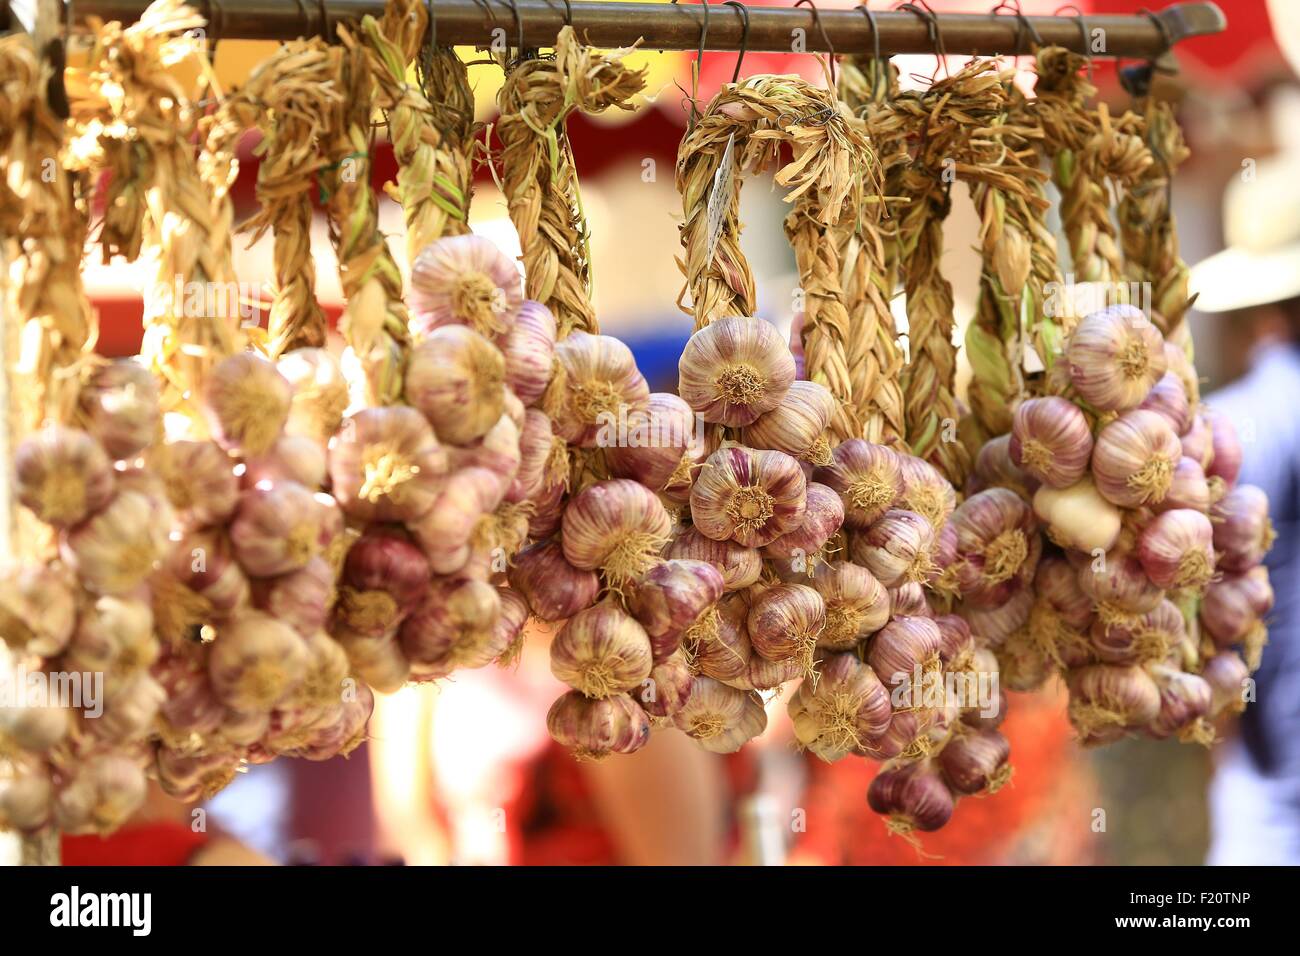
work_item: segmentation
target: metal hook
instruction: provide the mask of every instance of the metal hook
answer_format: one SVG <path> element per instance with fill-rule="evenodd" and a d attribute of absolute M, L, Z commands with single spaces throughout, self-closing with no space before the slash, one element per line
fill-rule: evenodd
<path fill-rule="evenodd" d="M 1090 83 L 1094 81 L 1094 72 L 1093 61 L 1090 49 L 1090 36 L 1083 12 L 1075 4 L 1065 4 L 1055 10 L 1054 16 L 1061 16 L 1061 11 L 1069 9 L 1075 11 L 1075 18 L 1079 27 L 1084 51 L 1081 55 L 1085 58 L 1088 79 Z"/>
<path fill-rule="evenodd" d="M 692 70 L 692 89 L 690 95 L 691 112 L 689 119 L 689 128 L 693 129 L 699 115 L 697 105 L 699 77 L 707 40 L 710 12 L 708 0 L 701 0 L 700 6 L 703 10 L 704 18 L 700 36 L 697 57 Z M 677 4 L 678 0 L 669 0 L 673 5 Z"/>
<path fill-rule="evenodd" d="M 1164 46 L 1160 53 L 1140 64 L 1127 67 L 1121 66 L 1118 70 L 1122 87 L 1136 99 L 1149 94 L 1152 81 L 1156 72 L 1175 73 L 1176 69 L 1161 65 L 1159 61 L 1173 49 L 1174 39 L 1164 21 L 1156 14 L 1146 8 L 1141 8 L 1136 12 L 1146 17 L 1155 25 L 1161 36 Z"/>
<path fill-rule="evenodd" d="M 916 0 L 916 2 L 907 2 L 901 4 L 895 9 L 911 13 L 921 18 L 926 25 L 929 38 L 935 50 L 936 66 L 930 78 L 931 83 L 935 82 L 941 65 L 947 73 L 946 56 L 946 51 L 944 47 L 936 13 L 929 6 L 926 0 Z"/>
<path fill-rule="evenodd" d="M 732 83 L 734 84 L 738 82 L 742 62 L 747 51 L 750 27 L 749 11 L 741 0 L 724 0 L 724 4 L 732 6 L 739 11 L 743 19 L 743 27 L 740 48 L 733 73 Z"/>
<path fill-rule="evenodd" d="M 1020 0 L 1002 0 L 991 10 L 991 15 L 995 17 L 999 16 L 999 11 L 1005 8 L 1009 9 L 1017 20 L 1017 26 L 1014 57 L 1018 60 L 1021 53 L 1022 38 L 1025 31 L 1029 32 L 1034 47 L 1029 52 L 1034 53 L 1043 43 L 1041 35 L 1021 9 Z"/>
<path fill-rule="evenodd" d="M 328 12 L 326 4 L 326 0 L 317 0 L 320 18 L 320 36 L 323 42 L 328 44 L 330 41 L 328 21 Z"/>
<path fill-rule="evenodd" d="M 831 87 L 834 87 L 836 82 L 835 51 L 832 43 L 820 18 L 820 14 L 813 0 L 795 0 L 794 9 L 806 4 L 813 13 L 814 22 L 829 52 L 830 76 Z"/>
<path fill-rule="evenodd" d="M 879 28 L 873 12 L 869 8 L 865 1 L 854 8 L 862 12 L 867 20 L 873 43 L 873 59 L 878 65 L 882 58 Z M 872 97 L 873 102 L 881 100 L 881 93 L 880 86 L 884 87 L 884 100 L 889 101 L 889 87 L 888 70 L 876 66 L 872 72 Z"/>

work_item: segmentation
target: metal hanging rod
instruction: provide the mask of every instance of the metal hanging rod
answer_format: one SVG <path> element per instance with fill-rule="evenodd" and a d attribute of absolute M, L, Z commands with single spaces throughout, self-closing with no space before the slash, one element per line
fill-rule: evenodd
<path fill-rule="evenodd" d="M 932 18 L 904 10 L 872 12 L 881 54 L 932 53 L 936 50 L 935 30 L 945 53 L 988 56 L 1031 52 L 1035 34 L 1041 42 L 1100 57 L 1155 58 L 1185 38 L 1222 32 L 1227 20 L 1215 2 L 1189 2 L 1172 5 L 1151 16 L 1018 16 L 1013 13 L 940 13 Z M 548 47 L 567 21 L 584 41 L 599 48 L 626 47 L 640 41 L 643 48 L 657 50 L 693 50 L 699 48 L 705 17 L 700 3 L 631 3 L 590 0 L 563 0 L 432 0 L 438 43 L 487 47 L 496 29 L 503 43 L 533 47 Z M 871 24 L 861 8 L 813 11 L 810 7 L 747 7 L 748 21 L 736 6 L 719 3 L 710 6 L 705 50 L 790 52 L 799 35 L 805 52 L 865 53 L 877 49 Z M 195 0 L 191 4 L 207 17 L 212 38 L 282 40 L 311 36 L 334 37 L 337 25 L 359 22 L 365 14 L 382 15 L 382 0 Z M 146 0 L 76 0 L 70 3 L 75 29 L 85 28 L 87 16 L 132 23 L 148 5 Z"/>

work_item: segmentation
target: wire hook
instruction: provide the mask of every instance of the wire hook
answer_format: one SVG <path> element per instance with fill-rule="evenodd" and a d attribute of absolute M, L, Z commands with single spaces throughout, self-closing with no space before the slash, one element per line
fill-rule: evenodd
<path fill-rule="evenodd" d="M 740 48 L 733 73 L 732 81 L 733 85 L 738 82 L 742 63 L 747 50 L 750 28 L 749 10 L 741 0 L 724 0 L 724 4 L 732 6 L 738 10 L 743 19 L 743 27 Z"/>
<path fill-rule="evenodd" d="M 691 109 L 688 129 L 692 129 L 700 116 L 697 105 L 700 72 L 706 45 L 709 24 L 710 12 L 708 0 L 701 0 L 700 5 L 703 11 L 704 16 L 696 58 L 692 68 L 692 89 L 690 95 L 690 101 Z M 671 4 L 676 5 L 679 0 L 670 0 Z"/>
<path fill-rule="evenodd" d="M 815 24 L 829 53 L 830 82 L 833 89 L 836 79 L 836 68 L 835 64 L 836 56 L 833 44 L 830 39 L 820 18 L 820 14 L 813 0 L 795 0 L 794 9 L 806 4 L 812 12 Z"/>
<path fill-rule="evenodd" d="M 1076 21 L 1080 29 L 1083 48 L 1082 54 L 1085 60 L 1089 83 L 1094 81 L 1094 70 L 1091 52 L 1091 36 L 1085 21 L 1083 12 L 1075 4 L 1065 4 L 1055 10 L 1054 15 L 1059 16 L 1063 10 L 1074 10 Z"/>
<path fill-rule="evenodd" d="M 930 79 L 931 83 L 935 82 L 941 65 L 947 75 L 946 52 L 944 47 L 936 13 L 929 6 L 926 0 L 916 0 L 916 2 L 908 2 L 900 4 L 896 9 L 900 11 L 905 11 L 920 17 L 926 25 L 929 38 L 935 51 L 936 65 Z"/>

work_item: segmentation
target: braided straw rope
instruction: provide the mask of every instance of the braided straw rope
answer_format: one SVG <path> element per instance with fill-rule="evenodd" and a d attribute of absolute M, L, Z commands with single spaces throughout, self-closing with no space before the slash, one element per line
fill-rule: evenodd
<path fill-rule="evenodd" d="M 872 346 L 876 337 L 876 324 L 854 320 L 847 306 L 842 279 L 840 224 L 856 222 L 869 194 L 879 209 L 881 180 L 876 157 L 867 138 L 865 124 L 853 118 L 843 104 L 838 104 L 838 112 L 830 124 L 841 128 L 828 130 L 828 136 L 847 162 L 851 184 L 845 209 L 824 210 L 821 205 L 829 191 L 810 189 L 801 195 L 784 221 L 785 231 L 796 256 L 804 302 L 804 321 L 801 332 L 806 377 L 825 386 L 838 401 L 838 410 L 830 425 L 831 436 L 840 441 L 859 436 L 865 431 L 859 411 L 875 382 Z"/>
<path fill-rule="evenodd" d="M 199 173 L 192 143 L 198 117 L 197 107 L 172 73 L 177 62 L 207 63 L 202 39 L 188 32 L 203 28 L 205 20 L 176 0 L 157 0 L 128 28 L 116 23 L 99 26 L 86 68 L 69 92 L 85 155 L 93 155 L 95 143 L 111 171 L 128 175 L 110 188 L 102 236 L 105 254 L 138 255 L 142 238 L 158 249 L 156 280 L 144 291 L 144 336 L 140 354 L 164 382 L 163 407 L 185 407 L 213 363 L 243 346 L 238 303 L 229 256 L 229 221 L 213 215 L 211 194 Z M 201 296 L 188 295 L 186 287 L 200 290 Z"/>
<path fill-rule="evenodd" d="M 775 173 L 773 182 L 790 190 L 784 198 L 788 204 L 809 203 L 806 213 L 818 227 L 833 227 L 861 184 L 851 164 L 865 140 L 850 128 L 850 121 L 830 92 L 792 76 L 762 75 L 722 87 L 679 146 L 676 181 L 683 200 L 685 220 L 680 230 L 686 258 L 682 264 L 697 330 L 724 316 L 753 315 L 755 299 L 754 280 L 739 244 L 739 194 L 742 171 L 761 172 L 777 161 L 783 144 L 789 144 L 794 158 Z M 708 260 L 708 208 L 714 177 L 721 165 L 727 142 L 735 134 L 731 194 L 726 197 L 721 229 L 714 256 Z M 847 396 L 833 390 L 842 401 Z"/>
<path fill-rule="evenodd" d="M 1058 47 L 1046 47 L 1037 54 L 1037 111 L 1053 167 L 1053 179 L 1061 193 L 1061 216 L 1070 249 L 1074 281 L 1105 283 L 1123 300 L 1123 289 L 1115 285 L 1123 275 L 1116 228 L 1111 218 L 1108 179 L 1123 187 L 1136 181 L 1153 162 L 1149 151 L 1133 130 L 1141 124 L 1130 114 L 1113 123 L 1104 103 L 1091 110 L 1085 105 L 1097 91 L 1081 72 L 1086 61 L 1080 56 Z"/>
<path fill-rule="evenodd" d="M 397 184 L 386 184 L 387 191 L 405 210 L 407 260 L 413 262 L 420 250 L 442 236 L 468 233 L 469 207 L 472 195 L 473 98 L 465 65 L 451 50 L 435 50 L 431 74 L 426 78 L 428 93 L 407 82 L 407 65 L 418 56 L 429 18 L 424 4 L 415 0 L 389 0 L 382 22 L 368 16 L 363 19 L 361 29 L 387 115 L 389 133 L 398 167 Z"/>
<path fill-rule="evenodd" d="M 39 61 L 26 34 L 0 38 L 0 184 L 0 239 L 7 247 L 9 270 L 5 308 L 6 334 L 14 330 L 5 353 L 12 357 L 10 442 L 48 422 L 68 422 L 73 416 L 82 370 L 91 359 L 98 320 L 83 290 L 81 257 L 88 226 L 87 205 L 79 194 L 85 183 L 64 169 L 66 126 L 50 109 L 44 97 L 50 69 Z"/>
<path fill-rule="evenodd" d="M 402 300 L 402 276 L 378 227 L 376 198 L 370 183 L 371 114 L 375 84 L 366 52 L 344 28 L 338 32 L 344 43 L 338 65 L 342 101 L 334 107 L 323 141 L 328 164 L 320 172 L 321 189 L 326 197 L 331 236 L 336 250 L 341 284 L 347 303 L 338 328 L 364 370 L 367 402 L 375 406 L 399 403 L 403 389 L 404 367 L 410 344 L 407 312 Z"/>
<path fill-rule="evenodd" d="M 867 134 L 876 151 L 884 182 L 884 196 L 866 196 L 855 219 L 844 218 L 835 229 L 845 301 L 853 331 L 848 359 L 855 409 L 861 423 L 861 436 L 875 443 L 901 444 L 905 431 L 905 410 L 899 375 L 905 363 L 889 304 L 897 282 L 897 237 L 899 178 L 909 161 L 904 124 L 887 104 L 898 91 L 897 70 L 888 60 L 849 56 L 841 62 L 837 92 L 841 101 L 865 122 Z"/>
<path fill-rule="evenodd" d="M 1041 187 L 1047 175 L 1038 168 L 1034 141 L 1043 135 L 1036 127 L 1018 126 L 1012 112 L 1014 71 L 1002 73 L 1008 111 L 996 120 L 992 132 L 999 140 L 987 150 L 988 156 L 968 168 L 959 168 L 959 176 L 970 183 L 972 199 L 980 215 L 983 265 L 977 310 L 965 336 L 967 355 L 973 371 L 968 395 L 976 431 L 967 433 L 968 447 L 973 453 L 987 439 L 1010 431 L 1013 405 L 1025 391 L 1023 375 L 1024 329 L 1039 314 L 1055 259 L 1042 260 L 1043 239 L 1052 240 L 1042 218 L 1049 205 Z M 1037 245 L 1039 260 L 1035 269 L 1034 253 Z"/>
<path fill-rule="evenodd" d="M 952 288 L 940 271 L 944 221 L 950 209 L 949 184 L 959 175 L 968 175 L 997 147 L 995 123 L 1005 112 L 1006 89 L 992 61 L 977 61 L 921 92 L 900 94 L 892 106 L 906 121 L 918 147 L 913 163 L 902 174 L 900 188 L 909 201 L 902 211 L 899 231 L 909 323 L 910 359 L 903 379 L 907 440 L 914 454 L 933 463 L 955 487 L 961 487 L 970 468 L 970 452 L 956 439 L 957 405 L 954 390 L 956 366 Z"/>
<path fill-rule="evenodd" d="M 631 99 L 644 88 L 644 70 L 633 70 L 622 62 L 627 50 L 599 53 L 584 46 L 568 25 L 557 36 L 554 58 L 525 60 L 509 72 L 497 99 L 501 113 L 497 128 L 502 145 L 503 187 L 510 215 L 520 238 L 528 297 L 546 305 L 555 316 L 561 338 L 576 330 L 597 333 L 598 325 L 590 300 L 591 286 L 589 253 L 575 167 L 564 123 L 574 110 L 597 114 L 611 107 L 631 111 Z"/>
<path fill-rule="evenodd" d="M 317 137 L 341 99 L 333 85 L 338 73 L 337 57 L 318 39 L 283 45 L 274 60 L 275 68 L 257 77 L 257 100 L 264 111 L 258 121 L 263 131 L 257 187 L 259 211 L 241 228 L 254 231 L 253 241 L 273 229 L 273 261 L 276 286 L 268 323 L 268 352 L 274 358 L 294 348 L 325 346 L 328 323 L 315 295 L 315 264 L 311 250 L 312 196 L 313 178 L 326 163 L 320 158 Z"/>
<path fill-rule="evenodd" d="M 1152 290 L 1152 320 L 1166 337 L 1177 336 L 1192 301 L 1188 293 L 1188 267 L 1181 257 L 1176 225 L 1169 199 L 1169 185 L 1176 168 L 1190 155 L 1169 103 L 1147 96 L 1142 100 L 1142 112 L 1145 118 L 1147 143 L 1156 161 L 1125 192 L 1119 205 L 1119 217 L 1126 275 L 1130 281 L 1150 283 Z M 1187 335 L 1188 348 L 1192 340 Z"/>

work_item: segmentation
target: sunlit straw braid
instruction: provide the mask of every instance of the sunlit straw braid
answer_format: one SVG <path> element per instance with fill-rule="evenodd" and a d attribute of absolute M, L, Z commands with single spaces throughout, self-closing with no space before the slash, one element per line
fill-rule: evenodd
<path fill-rule="evenodd" d="M 874 384 L 872 345 L 875 339 L 877 322 L 855 322 L 846 305 L 838 224 L 857 221 L 868 196 L 879 210 L 881 181 L 875 155 L 867 139 L 865 124 L 853 118 L 842 104 L 838 113 L 828 119 L 828 135 L 836 138 L 830 148 L 840 150 L 849 164 L 851 183 L 846 208 L 825 210 L 821 205 L 827 193 L 838 195 L 839 189 L 804 191 L 785 220 L 785 230 L 796 257 L 802 291 L 804 320 L 801 332 L 806 377 L 825 386 L 838 400 L 838 410 L 829 427 L 837 441 L 860 436 L 864 428 L 859 411 Z"/>
<path fill-rule="evenodd" d="M 396 186 L 387 185 L 388 192 L 405 210 L 407 259 L 412 262 L 421 249 L 441 236 L 468 233 L 468 213 L 472 191 L 472 159 L 473 97 L 465 65 L 453 51 L 439 48 L 434 54 L 427 92 L 408 81 L 408 65 L 419 56 L 429 17 L 424 3 L 417 0 L 390 0 L 381 21 L 367 15 L 362 22 L 361 31 L 379 86 L 398 169 Z"/>
<path fill-rule="evenodd" d="M 108 191 L 108 208 L 123 212 L 121 217 L 106 216 L 102 233 L 105 255 L 139 253 L 139 219 L 144 219 L 144 238 L 158 249 L 156 277 L 144 292 L 142 358 L 165 382 L 164 407 L 176 407 L 187 401 L 215 362 L 241 347 L 243 339 L 233 275 L 230 268 L 228 222 L 213 218 L 210 193 L 197 169 L 193 141 L 199 109 L 172 69 L 180 61 L 206 64 L 206 52 L 197 32 L 206 22 L 191 9 L 173 0 L 158 0 L 130 27 L 111 22 L 98 30 L 81 83 L 70 89 L 74 117 L 85 142 L 99 142 L 111 170 L 136 172 L 136 163 L 147 174 Z M 189 296 L 186 288 L 202 293 Z"/>
<path fill-rule="evenodd" d="M 1170 204 L 1170 182 L 1177 168 L 1189 155 L 1170 103 L 1146 95 L 1140 104 L 1146 123 L 1146 142 L 1155 160 L 1124 194 L 1119 205 L 1119 217 L 1126 275 L 1130 282 L 1151 283 L 1152 320 L 1166 337 L 1178 340 L 1185 314 L 1191 303 L 1188 292 L 1188 268 L 1180 255 L 1176 224 Z"/>
<path fill-rule="evenodd" d="M 862 436 L 873 442 L 902 443 L 905 430 L 905 414 L 900 375 L 904 362 L 890 305 L 897 279 L 897 238 L 899 179 L 909 160 L 903 118 L 887 107 L 890 99 L 898 93 L 897 69 L 887 60 L 851 56 L 841 61 L 838 89 L 839 98 L 866 123 L 868 137 L 877 154 L 883 176 L 884 196 L 865 196 L 856 218 L 845 218 L 836 228 L 842 286 L 853 332 L 849 358 L 855 408 L 860 419 Z"/>
<path fill-rule="evenodd" d="M 320 155 L 318 136 L 326 127 L 331 111 L 337 108 L 341 98 L 335 84 L 338 75 L 337 58 L 317 40 L 287 44 L 277 61 L 282 67 L 261 94 L 263 136 L 257 186 L 258 210 L 243 228 L 254 230 L 254 241 L 269 229 L 274 230 L 273 260 L 276 286 L 268 323 L 268 353 L 273 357 L 296 348 L 325 346 L 328 331 L 325 316 L 315 297 L 315 264 L 311 249 L 313 176 L 326 164 Z"/>
<path fill-rule="evenodd" d="M 632 98 L 644 88 L 644 70 L 634 70 L 622 62 L 627 50 L 600 53 L 583 45 L 571 27 L 565 27 L 558 34 L 553 58 L 524 60 L 509 71 L 498 98 L 501 116 L 496 127 L 503 147 L 500 159 L 509 212 L 520 238 L 528 296 L 546 305 L 556 317 L 561 338 L 574 330 L 599 331 L 590 299 L 590 262 L 576 172 L 564 122 L 576 110 L 595 114 L 610 108 L 633 110 Z"/>
<path fill-rule="evenodd" d="M 788 189 L 784 200 L 794 205 L 806 194 L 820 197 L 814 220 L 828 227 L 839 220 L 847 200 L 860 186 L 850 165 L 852 133 L 832 94 L 793 76 L 762 75 L 722 87 L 679 146 L 676 181 L 682 197 L 685 219 L 681 231 L 685 257 L 683 264 L 697 329 L 721 317 L 754 314 L 754 282 L 739 245 L 740 224 L 738 206 L 741 172 L 759 172 L 778 162 L 782 144 L 789 144 L 793 159 L 774 173 L 774 183 Z M 735 133 L 734 169 L 715 255 L 708 260 L 708 207 L 714 176 L 720 167 L 728 140 Z"/>
<path fill-rule="evenodd" d="M 971 464 L 968 450 L 956 440 L 957 406 L 955 395 L 956 349 L 953 343 L 954 318 L 951 286 L 942 274 L 943 223 L 950 209 L 949 189 L 957 177 L 985 159 L 996 145 L 994 123 L 1005 111 L 1006 91 L 995 64 L 979 60 L 952 76 L 939 81 L 923 92 L 904 93 L 895 99 L 893 108 L 908 121 L 910 135 L 918 144 L 916 156 L 901 178 L 901 190 L 910 202 L 901 210 L 900 236 L 909 328 L 910 356 L 902 384 L 906 403 L 907 440 L 914 454 L 935 464 L 955 486 L 961 487 Z"/>
<path fill-rule="evenodd" d="M 1109 180 L 1122 184 L 1134 182 L 1152 162 L 1150 153 L 1135 132 L 1137 117 L 1126 116 L 1113 123 L 1104 103 L 1090 109 L 1087 104 L 1097 91 L 1083 74 L 1084 58 L 1058 47 L 1048 47 L 1038 52 L 1037 110 L 1053 166 L 1053 179 L 1061 193 L 1061 218 L 1070 248 L 1072 273 L 1076 282 L 1118 283 L 1123 274 L 1116 228 L 1110 214 Z M 1111 295 L 1124 299 L 1121 287 L 1108 285 Z"/>
<path fill-rule="evenodd" d="M 410 343 L 407 311 L 403 303 L 401 273 L 378 226 L 376 197 L 371 186 L 371 117 L 374 94 L 374 80 L 368 55 L 347 31 L 339 29 L 345 45 L 339 64 L 339 88 L 343 98 L 332 112 L 330 125 L 324 137 L 324 151 L 328 161 L 319 176 L 339 265 L 340 280 L 347 303 L 338 328 L 365 372 L 367 400 L 373 404 L 395 404 L 402 394 L 404 367 Z"/>
<path fill-rule="evenodd" d="M 1014 102 L 1013 71 L 1002 73 L 1009 110 L 994 123 L 997 141 L 987 149 L 987 159 L 959 169 L 959 176 L 971 184 L 971 195 L 981 220 L 980 235 L 983 264 L 977 310 L 964 338 L 972 373 L 968 399 L 978 428 L 969 445 L 972 454 L 986 439 L 1009 432 L 1014 402 L 1023 394 L 1024 333 L 1042 308 L 1045 277 L 1041 270 L 1051 268 L 1055 261 L 1034 263 L 1035 238 L 1050 238 L 1041 217 L 1049 205 L 1040 187 L 1047 176 L 1038 167 L 1033 140 L 1042 136 L 1036 128 L 1018 126 L 1010 111 Z"/>

